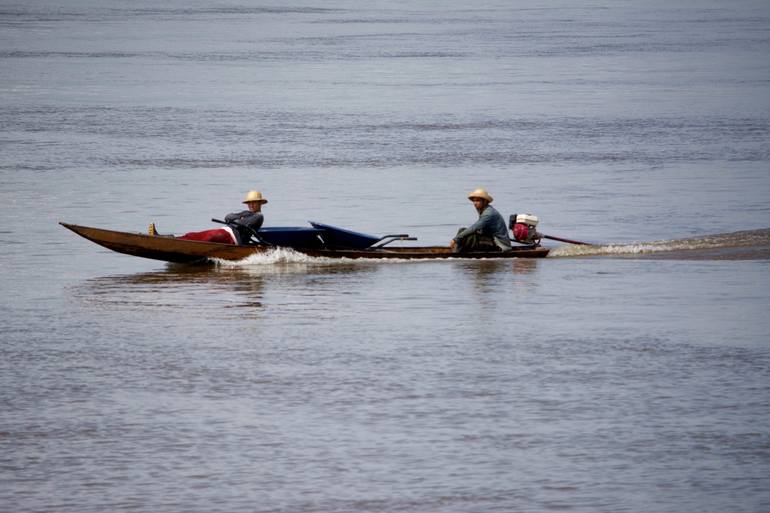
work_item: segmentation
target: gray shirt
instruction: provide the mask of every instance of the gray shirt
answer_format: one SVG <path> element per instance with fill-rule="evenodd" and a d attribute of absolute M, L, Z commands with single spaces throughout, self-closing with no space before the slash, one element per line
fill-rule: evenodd
<path fill-rule="evenodd" d="M 232 213 L 227 215 L 224 220 L 236 231 L 239 238 L 239 244 L 243 244 L 250 240 L 252 233 L 251 229 L 256 232 L 262 226 L 264 219 L 263 215 L 259 212 L 252 212 L 247 210 L 236 213 Z"/>
<path fill-rule="evenodd" d="M 503 250 L 507 250 L 511 249 L 511 244 L 506 224 L 500 213 L 490 205 L 487 205 L 475 223 L 458 234 L 455 240 L 461 239 L 475 232 L 479 232 L 483 235 L 489 236 L 494 238 L 495 244 Z"/>

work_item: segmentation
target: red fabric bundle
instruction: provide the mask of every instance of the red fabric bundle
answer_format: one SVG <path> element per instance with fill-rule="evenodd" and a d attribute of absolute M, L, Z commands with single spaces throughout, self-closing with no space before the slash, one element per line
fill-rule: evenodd
<path fill-rule="evenodd" d="M 213 229 L 196 232 L 189 232 L 177 238 L 181 239 L 229 244 L 237 244 L 231 233 L 226 229 L 222 228 L 220 229 Z"/>

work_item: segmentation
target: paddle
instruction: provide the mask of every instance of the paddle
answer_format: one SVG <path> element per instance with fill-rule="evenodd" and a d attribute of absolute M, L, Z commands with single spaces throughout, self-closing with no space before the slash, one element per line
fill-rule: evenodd
<path fill-rule="evenodd" d="M 557 241 L 578 245 L 593 245 L 590 243 L 584 242 L 553 236 L 542 234 L 538 234 L 543 238 Z"/>
<path fill-rule="evenodd" d="M 261 238 L 255 230 L 248 226 L 235 221 L 231 222 L 227 222 L 219 219 L 212 218 L 211 221 L 217 223 L 228 225 L 234 225 L 245 228 L 250 231 L 252 235 L 258 243 L 270 246 L 272 245 Z"/>

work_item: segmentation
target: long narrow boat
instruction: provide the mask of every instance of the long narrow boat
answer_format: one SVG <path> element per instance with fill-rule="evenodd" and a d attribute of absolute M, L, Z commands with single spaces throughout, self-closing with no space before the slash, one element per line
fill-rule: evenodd
<path fill-rule="evenodd" d="M 370 245 L 365 248 L 328 247 L 321 242 L 317 244 L 270 244 L 236 245 L 188 240 L 171 237 L 117 231 L 71 224 L 60 222 L 62 226 L 95 243 L 114 251 L 130 255 L 176 263 L 187 263 L 203 261 L 209 259 L 219 259 L 235 261 L 279 247 L 287 247 L 312 257 L 360 259 L 435 259 L 468 258 L 480 259 L 541 258 L 548 254 L 549 249 L 538 246 L 520 246 L 508 251 L 455 253 L 448 247 L 437 246 L 415 247 L 408 246 L 396 247 L 385 247 L 373 243 L 388 238 L 414 240 L 405 236 L 389 236 L 377 238 L 313 222 L 314 228 L 307 229 L 297 228 L 273 229 L 272 236 L 280 240 L 288 235 L 298 236 L 297 240 L 319 232 L 328 233 L 327 239 L 356 236 Z M 260 231 L 260 235 L 272 233 L 268 231 Z"/>

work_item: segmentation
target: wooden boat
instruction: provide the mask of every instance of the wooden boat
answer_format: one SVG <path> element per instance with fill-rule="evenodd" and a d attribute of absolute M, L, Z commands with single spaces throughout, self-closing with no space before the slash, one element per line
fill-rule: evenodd
<path fill-rule="evenodd" d="M 289 248 L 312 257 L 363 259 L 445 259 L 468 258 L 478 259 L 543 258 L 550 250 L 539 246 L 518 246 L 509 251 L 455 253 L 449 247 L 439 246 L 415 247 L 383 247 L 388 243 L 398 240 L 416 240 L 406 235 L 388 235 L 380 238 L 318 223 L 311 223 L 313 228 L 268 228 L 258 231 L 263 242 L 250 245 L 236 245 L 188 240 L 165 236 L 156 236 L 139 233 L 124 232 L 76 225 L 60 222 L 62 226 L 95 243 L 119 253 L 176 263 L 188 263 L 216 259 L 235 261 L 279 247 Z"/>

